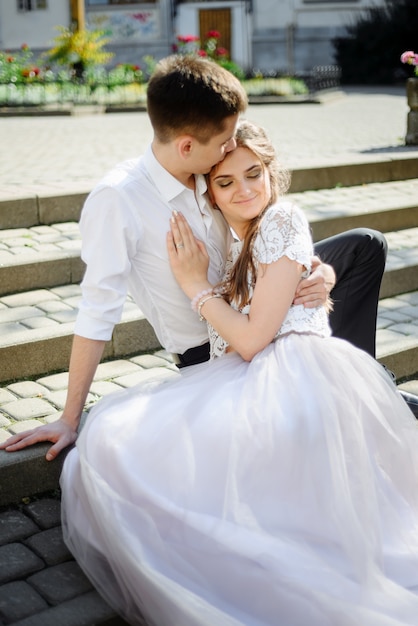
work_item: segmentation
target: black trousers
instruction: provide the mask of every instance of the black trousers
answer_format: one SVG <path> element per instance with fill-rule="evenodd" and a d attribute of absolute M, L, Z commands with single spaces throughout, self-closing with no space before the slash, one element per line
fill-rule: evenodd
<path fill-rule="evenodd" d="M 376 341 L 376 324 L 379 293 L 387 256 L 387 244 L 383 235 L 378 231 L 359 227 L 331 237 L 314 244 L 315 253 L 321 260 L 335 268 L 337 282 L 331 293 L 335 308 L 330 315 L 330 323 L 333 335 L 346 340 L 375 357 Z M 205 361 L 209 359 L 209 344 L 188 350 L 184 355 L 178 355 L 178 367 L 183 367 Z"/>
<path fill-rule="evenodd" d="M 337 282 L 331 294 L 334 304 L 334 309 L 330 316 L 330 322 L 333 336 L 345 339 L 375 357 L 376 343 L 376 323 L 379 292 L 387 255 L 387 244 L 383 235 L 377 231 L 365 228 L 360 228 L 347 231 L 343 233 L 318 242 L 314 247 L 316 253 L 322 261 L 332 266 L 336 272 Z"/>

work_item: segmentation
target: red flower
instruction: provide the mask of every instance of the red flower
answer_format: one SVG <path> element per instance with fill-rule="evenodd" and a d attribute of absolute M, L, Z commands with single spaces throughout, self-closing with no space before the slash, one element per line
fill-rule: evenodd
<path fill-rule="evenodd" d="M 228 56 L 228 52 L 225 48 L 221 47 L 218 47 L 216 50 L 216 52 L 217 56 L 221 57 L 225 57 Z"/>
<path fill-rule="evenodd" d="M 39 75 L 41 70 L 37 67 L 32 67 L 30 68 L 23 68 L 21 71 L 21 75 L 26 78 L 33 78 Z"/>
<path fill-rule="evenodd" d="M 220 36 L 220 32 L 215 30 L 212 30 L 207 33 L 207 38 L 210 38 L 219 39 L 221 35 Z"/>
<path fill-rule="evenodd" d="M 202 57 L 206 57 L 208 56 L 206 51 L 201 49 L 200 48 L 197 52 L 198 56 Z"/>

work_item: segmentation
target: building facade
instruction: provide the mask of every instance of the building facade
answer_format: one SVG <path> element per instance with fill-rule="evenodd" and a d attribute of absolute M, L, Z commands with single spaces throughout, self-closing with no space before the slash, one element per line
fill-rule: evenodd
<path fill-rule="evenodd" d="M 216 30 L 221 33 L 221 45 L 229 51 L 231 59 L 247 71 L 257 70 L 265 74 L 278 72 L 292 74 L 308 72 L 316 65 L 334 65 L 333 37 L 344 34 L 346 26 L 351 23 L 360 12 L 374 4 L 383 4 L 384 0 L 132 0 L 83 0 L 81 5 L 80 0 L 0 0 L 0 50 L 16 50 L 25 42 L 36 53 L 48 49 L 56 32 L 53 28 L 57 25 L 69 26 L 75 13 L 79 12 L 81 21 L 89 28 L 105 29 L 111 33 L 111 42 L 108 46 L 116 55 L 111 63 L 126 62 L 142 64 L 145 55 L 150 55 L 157 59 L 171 53 L 178 35 L 192 35 L 204 39 L 207 31 Z"/>

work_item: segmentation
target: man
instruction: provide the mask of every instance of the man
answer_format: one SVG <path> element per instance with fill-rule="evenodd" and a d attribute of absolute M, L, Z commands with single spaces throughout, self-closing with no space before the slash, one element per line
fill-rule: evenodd
<path fill-rule="evenodd" d="M 221 214 L 210 206 L 206 191 L 205 174 L 235 146 L 234 135 L 239 116 L 247 107 L 247 97 L 239 81 L 227 71 L 211 61 L 191 56 L 172 56 L 160 62 L 149 82 L 147 92 L 148 112 L 154 132 L 153 142 L 143 157 L 119 165 L 100 182 L 87 199 L 80 222 L 83 244 L 82 257 L 86 264 L 86 272 L 82 284 L 82 299 L 77 319 L 70 363 L 67 401 L 62 416 L 58 421 L 12 437 L 0 447 L 13 452 L 40 441 L 54 442 L 46 456 L 47 460 L 54 459 L 62 449 L 75 441 L 81 415 L 92 380 L 114 326 L 119 321 L 128 289 L 152 325 L 162 345 L 175 355 L 175 361 L 182 367 L 206 360 L 209 354 L 206 325 L 200 322 L 170 271 L 166 247 L 166 239 L 171 211 L 176 210 L 185 214 L 197 237 L 205 242 L 210 257 L 209 280 L 215 284 L 221 277 L 230 239 L 228 228 Z M 374 354 L 374 340 L 378 294 L 385 263 L 386 245 L 383 236 L 373 231 L 359 230 L 329 239 L 317 247 L 326 262 L 336 267 L 337 283 L 332 293 L 336 305 L 332 323 L 336 333 Z M 309 307 L 324 303 L 335 282 L 333 267 L 317 262 L 311 276 L 301 283 L 295 302 Z"/>

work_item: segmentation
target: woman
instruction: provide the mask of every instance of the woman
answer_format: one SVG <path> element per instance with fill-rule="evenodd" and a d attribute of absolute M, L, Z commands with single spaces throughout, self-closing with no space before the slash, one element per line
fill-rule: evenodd
<path fill-rule="evenodd" d="M 107 397 L 93 409 L 76 446 L 65 462 L 62 480 L 65 539 L 82 567 L 111 604 L 132 624 L 142 624 L 141 613 L 153 626 L 357 626 L 416 625 L 418 577 L 418 435 L 416 423 L 386 373 L 370 356 L 339 339 L 330 338 L 325 308 L 311 309 L 291 305 L 300 278 L 310 271 L 312 248 L 308 225 L 300 211 L 289 203 L 276 201 L 281 190 L 275 153 L 262 130 L 244 121 L 237 132 L 237 147 L 209 175 L 210 193 L 236 235 L 223 283 L 217 287 L 207 281 L 207 255 L 180 214 L 173 216 L 167 241 L 172 269 L 197 314 L 210 325 L 212 361 L 189 368 L 178 378 L 148 390 L 141 387 Z"/>

